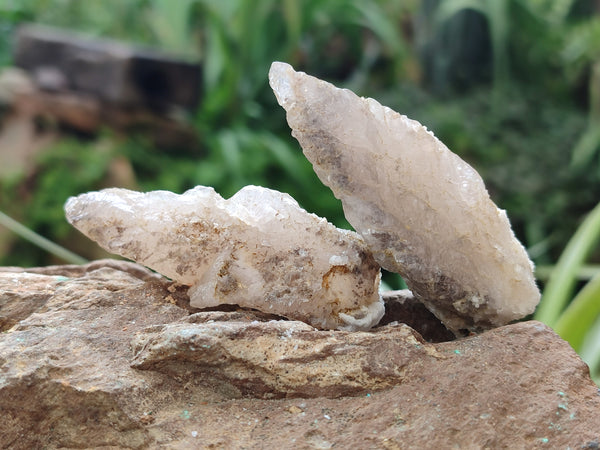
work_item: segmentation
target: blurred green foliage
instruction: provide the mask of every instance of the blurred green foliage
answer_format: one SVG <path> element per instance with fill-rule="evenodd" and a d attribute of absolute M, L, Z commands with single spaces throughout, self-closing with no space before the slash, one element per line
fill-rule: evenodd
<path fill-rule="evenodd" d="M 373 98 L 425 124 L 454 151 L 472 164 L 482 175 L 495 201 L 507 210 L 517 234 L 537 264 L 554 265 L 584 216 L 596 206 L 600 197 L 600 20 L 597 2 L 589 0 L 409 0 L 398 2 L 379 0 L 102 0 L 4 0 L 0 5 L 0 65 L 10 65 L 10 37 L 20 22 L 31 21 L 82 31 L 90 35 L 108 37 L 159 47 L 202 62 L 202 98 L 199 108 L 189 118 L 200 139 L 184 149 L 156 148 L 144 134 L 123 136 L 108 133 L 84 141 L 72 137 L 56 143 L 43 154 L 34 171 L 9 177 L 0 185 L 0 208 L 51 239 L 69 245 L 69 229 L 63 218 L 62 205 L 69 195 L 103 187 L 112 161 L 124 156 L 132 165 L 137 186 L 142 190 L 165 189 L 181 192 L 197 184 L 212 185 L 225 197 L 247 184 L 259 184 L 291 193 L 307 210 L 325 216 L 339 226 L 347 226 L 338 201 L 321 185 L 291 135 L 266 79 L 270 62 L 281 59 L 304 71 Z M 0 260 L 0 264 L 40 265 L 50 261 L 44 254 L 18 241 Z M 592 264 L 600 259 L 597 246 L 589 246 L 585 252 Z M 386 279 L 393 286 L 398 280 Z"/>

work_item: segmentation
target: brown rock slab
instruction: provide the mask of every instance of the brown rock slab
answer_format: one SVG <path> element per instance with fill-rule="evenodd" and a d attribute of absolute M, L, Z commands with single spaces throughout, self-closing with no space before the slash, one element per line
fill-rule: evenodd
<path fill-rule="evenodd" d="M 235 396 L 249 396 L 263 398 L 290 397 L 331 397 L 354 396 L 393 387 L 403 381 L 406 369 L 415 361 L 428 357 L 444 359 L 431 344 L 427 344 L 417 332 L 405 325 L 382 327 L 376 332 L 322 332 L 302 322 L 278 320 L 249 322 L 247 314 L 211 312 L 194 314 L 181 323 L 151 327 L 138 334 L 132 345 L 135 355 L 132 368 L 156 370 L 174 376 L 182 372 L 193 374 L 199 378 L 212 377 L 231 384 L 231 392 L 240 391 Z"/>
<path fill-rule="evenodd" d="M 565 448 L 597 448 L 600 443 L 600 392 L 590 379 L 588 368 L 566 343 L 540 322 L 519 322 L 464 339 L 431 344 L 406 325 L 393 322 L 369 332 L 318 331 L 307 325 L 247 310 L 199 311 L 188 307 L 185 289 L 131 263 L 101 261 L 88 265 L 32 269 L 0 268 L 0 312 L 4 326 L 0 339 L 0 447 L 17 449 L 110 447 L 117 448 Z"/>

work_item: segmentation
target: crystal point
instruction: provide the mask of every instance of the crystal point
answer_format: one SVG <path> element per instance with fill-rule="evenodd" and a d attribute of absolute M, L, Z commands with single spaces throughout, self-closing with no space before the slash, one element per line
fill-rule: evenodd
<path fill-rule="evenodd" d="M 65 205 L 66 216 L 70 223 L 107 250 L 141 263 L 172 279 L 191 286 L 189 292 L 192 306 L 201 308 L 226 304 L 235 304 L 304 321 L 318 328 L 356 330 L 370 329 L 383 315 L 384 306 L 378 292 L 380 269 L 358 233 L 338 229 L 327 221 L 305 211 L 287 194 L 254 186 L 245 187 L 226 201 L 211 188 L 199 186 L 180 195 L 165 191 L 143 193 L 120 189 L 107 189 L 70 198 Z"/>
<path fill-rule="evenodd" d="M 346 218 L 363 237 L 383 268 L 401 274 L 414 294 L 457 335 L 505 324 L 533 312 L 540 298 L 533 274 L 533 266 L 525 250 L 513 234 L 506 214 L 493 203 L 478 173 L 449 149 L 422 125 L 368 98 L 360 98 L 355 94 L 301 72 L 297 72 L 288 64 L 276 62 L 271 65 L 269 80 L 280 104 L 286 111 L 289 125 L 318 176 L 342 202 Z"/>

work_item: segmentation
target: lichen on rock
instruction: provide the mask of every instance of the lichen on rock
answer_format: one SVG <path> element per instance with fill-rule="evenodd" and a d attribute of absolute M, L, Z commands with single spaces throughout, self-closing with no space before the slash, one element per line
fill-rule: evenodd
<path fill-rule="evenodd" d="M 302 209 L 289 195 L 261 187 L 247 186 L 226 201 L 210 187 L 199 186 L 180 195 L 165 191 L 143 193 L 122 189 L 107 189 L 70 198 L 64 207 L 69 222 L 108 251 L 134 260 L 178 282 L 191 286 L 189 292 L 192 306 L 201 308 L 227 304 L 235 304 L 303 321 L 315 327 L 329 329 L 366 330 L 376 324 L 384 314 L 384 307 L 378 291 L 381 270 L 358 233 L 339 229 L 325 220 Z"/>
<path fill-rule="evenodd" d="M 532 313 L 541 297 L 533 276 L 533 266 L 524 248 L 515 237 L 505 212 L 493 203 L 478 173 L 449 149 L 422 125 L 368 98 L 361 98 L 349 90 L 337 88 L 329 83 L 295 70 L 289 64 L 274 62 L 269 73 L 270 83 L 281 106 L 286 110 L 289 125 L 318 176 L 342 202 L 346 218 L 363 237 L 382 268 L 402 274 L 411 290 L 446 326 L 457 334 L 499 326 Z"/>

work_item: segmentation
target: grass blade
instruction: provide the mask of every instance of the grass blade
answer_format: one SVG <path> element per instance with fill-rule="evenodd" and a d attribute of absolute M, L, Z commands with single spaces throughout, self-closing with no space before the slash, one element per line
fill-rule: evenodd
<path fill-rule="evenodd" d="M 581 266 L 600 238 L 600 202 L 587 216 L 570 240 L 558 261 L 545 289 L 539 306 L 535 314 L 535 319 L 543 322 L 553 328 L 570 299 L 577 280 L 577 274 Z"/>
<path fill-rule="evenodd" d="M 600 386 L 600 317 L 598 317 L 595 323 L 589 331 L 588 335 L 587 335 L 581 350 L 580 354 L 582 358 L 588 365 L 590 369 L 591 375 L 596 384 Z"/>
<path fill-rule="evenodd" d="M 84 264 L 88 262 L 87 260 L 45 238 L 26 227 L 0 211 L 0 225 L 4 226 L 24 239 L 43 249 L 68 263 L 75 264 Z"/>
<path fill-rule="evenodd" d="M 555 324 L 554 329 L 561 337 L 569 342 L 575 351 L 579 353 L 581 349 L 587 334 L 593 326 L 597 318 L 600 317 L 600 273 L 589 282 L 585 286 L 577 295 Z"/>

